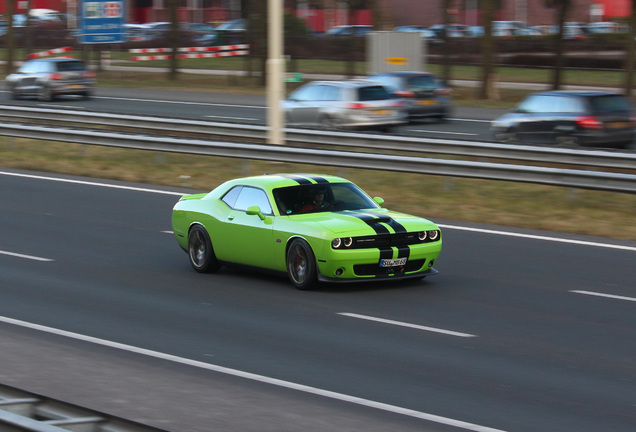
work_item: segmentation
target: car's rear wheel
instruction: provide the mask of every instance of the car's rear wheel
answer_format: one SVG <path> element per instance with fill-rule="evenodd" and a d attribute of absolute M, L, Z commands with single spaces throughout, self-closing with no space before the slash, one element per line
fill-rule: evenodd
<path fill-rule="evenodd" d="M 312 290 L 318 283 L 315 257 L 311 248 L 307 242 L 301 239 L 295 239 L 291 244 L 287 253 L 287 270 L 289 278 L 293 285 L 300 290 Z"/>
<path fill-rule="evenodd" d="M 338 129 L 338 124 L 336 120 L 330 116 L 326 115 L 325 115 L 320 119 L 320 123 L 323 129 L 330 131 L 333 131 Z"/>
<path fill-rule="evenodd" d="M 45 101 L 49 102 L 53 100 L 53 95 L 49 87 L 45 85 L 40 89 L 38 96 L 38 100 Z"/>
<path fill-rule="evenodd" d="M 195 225 L 190 231 L 188 238 L 188 253 L 192 267 L 198 272 L 203 273 L 215 272 L 220 268 L 220 264 L 216 257 L 207 231 L 201 225 Z"/>

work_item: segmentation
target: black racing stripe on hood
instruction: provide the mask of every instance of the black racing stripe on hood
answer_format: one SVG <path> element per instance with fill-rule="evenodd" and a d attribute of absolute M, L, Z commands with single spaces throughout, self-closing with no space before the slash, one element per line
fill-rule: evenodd
<path fill-rule="evenodd" d="M 280 176 L 296 181 L 300 184 L 312 184 L 312 183 L 309 178 L 295 175 L 285 174 Z"/>
<path fill-rule="evenodd" d="M 367 212 L 367 214 L 372 215 L 376 217 L 382 219 L 382 222 L 385 223 L 391 227 L 395 232 L 396 233 L 406 233 L 407 231 L 405 227 L 398 222 L 392 218 L 386 215 L 381 213 L 371 212 Z"/>
<path fill-rule="evenodd" d="M 360 213 L 345 211 L 340 213 L 349 216 L 355 217 L 362 220 L 367 223 L 370 227 L 376 231 L 376 234 L 390 234 L 389 230 L 385 226 L 381 224 L 382 220 L 380 220 L 376 217 L 365 213 Z"/>

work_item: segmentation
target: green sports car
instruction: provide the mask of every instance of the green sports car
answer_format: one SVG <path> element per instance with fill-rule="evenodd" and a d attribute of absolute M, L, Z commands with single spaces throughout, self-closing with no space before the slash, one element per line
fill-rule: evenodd
<path fill-rule="evenodd" d="M 192 266 L 198 272 L 215 272 L 223 265 L 243 265 L 284 272 L 298 289 L 314 289 L 319 281 L 343 282 L 413 278 L 423 278 L 437 273 L 433 266 L 441 251 L 441 231 L 437 225 L 426 219 L 380 208 L 384 201 L 380 198 L 372 198 L 351 182 L 337 176 L 305 174 L 277 174 L 242 178 L 225 182 L 210 192 L 183 196 L 174 207 L 172 217 L 173 232 L 180 247 L 187 252 Z"/>

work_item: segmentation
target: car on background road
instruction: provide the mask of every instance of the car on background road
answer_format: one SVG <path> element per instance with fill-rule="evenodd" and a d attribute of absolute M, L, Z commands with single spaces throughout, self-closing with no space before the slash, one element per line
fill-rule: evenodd
<path fill-rule="evenodd" d="M 376 82 L 363 80 L 346 80 L 344 81 L 314 81 L 300 87 L 291 93 L 288 98 L 283 101 L 286 123 L 289 125 L 314 127 L 319 126 L 327 130 L 348 129 L 371 129 L 389 131 L 394 127 L 406 123 L 405 103 L 391 93 L 383 86 Z"/>
<path fill-rule="evenodd" d="M 50 101 L 61 95 L 79 95 L 87 99 L 91 97 L 94 92 L 95 84 L 95 73 L 88 70 L 84 62 L 78 59 L 66 58 L 44 58 L 31 60 L 24 62 L 16 72 L 7 76 L 5 84 L 13 99 L 18 99 L 22 97 L 35 97 L 43 101 Z"/>
<path fill-rule="evenodd" d="M 405 101 L 407 114 L 410 121 L 431 118 L 443 121 L 452 113 L 452 102 L 450 97 L 451 89 L 446 87 L 434 74 L 425 72 L 387 72 L 369 75 L 366 79 L 380 83 L 397 97 L 401 98 Z"/>
<path fill-rule="evenodd" d="M 336 26 L 329 29 L 324 33 L 324 36 L 329 37 L 359 37 L 366 36 L 370 32 L 374 30 L 373 25 L 339 25 L 341 26 Z"/>
<path fill-rule="evenodd" d="M 191 266 L 200 273 L 216 272 L 224 265 L 239 265 L 276 271 L 287 275 L 292 284 L 299 289 L 307 290 L 315 288 L 319 282 L 350 282 L 421 278 L 439 273 L 433 267 L 441 251 L 442 244 L 441 231 L 436 224 L 426 219 L 389 210 L 381 207 L 384 201 L 380 197 L 372 198 L 350 181 L 336 176 L 305 174 L 274 174 L 228 180 L 210 192 L 184 196 L 174 206 L 172 214 L 172 228 L 178 244 L 188 255 Z"/>
<path fill-rule="evenodd" d="M 571 146 L 578 145 L 600 147 L 611 147 L 626 148 L 633 144 L 636 121 L 633 105 L 627 97 L 616 93 L 600 91 L 544 91 L 530 94 L 512 111 L 492 121 L 491 131 L 495 140 L 502 142 L 517 142 Z"/>

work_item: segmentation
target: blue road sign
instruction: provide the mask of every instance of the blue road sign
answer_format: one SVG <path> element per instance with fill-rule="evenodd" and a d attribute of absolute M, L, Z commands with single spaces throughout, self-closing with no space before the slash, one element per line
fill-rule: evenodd
<path fill-rule="evenodd" d="M 80 31 L 80 43 L 85 44 L 120 43 L 125 42 L 125 32 L 123 27 L 125 11 L 125 0 L 81 0 L 81 11 L 80 18 L 81 22 Z"/>

